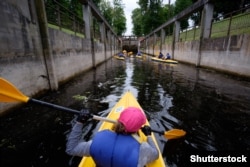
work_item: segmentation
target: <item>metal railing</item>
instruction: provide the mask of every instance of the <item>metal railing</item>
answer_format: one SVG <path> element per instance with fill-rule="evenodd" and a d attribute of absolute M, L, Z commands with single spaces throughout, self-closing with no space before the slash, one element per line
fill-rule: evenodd
<path fill-rule="evenodd" d="M 68 31 L 72 31 L 75 35 L 78 33 L 82 34 L 83 36 L 85 33 L 85 28 L 83 19 L 79 17 L 75 14 L 63 6 L 58 2 L 54 0 L 52 1 L 47 1 L 45 2 L 47 18 L 48 23 L 52 25 L 53 27 L 57 27 L 61 30 L 63 29 L 67 29 Z"/>
<path fill-rule="evenodd" d="M 250 34 L 250 7 L 246 7 L 248 8 L 243 8 L 237 11 L 232 12 L 228 14 L 214 18 L 213 17 L 211 28 L 210 38 L 226 37 L 226 36 L 242 34 Z M 192 26 L 185 29 L 181 30 L 180 35 L 180 41 L 186 41 L 199 40 L 200 36 L 200 26 Z"/>
<path fill-rule="evenodd" d="M 250 34 L 250 7 L 246 7 L 248 8 L 243 8 L 237 11 L 235 11 L 226 15 L 218 17 L 213 19 L 212 29 L 210 37 L 212 38 L 225 36 L 241 34 L 245 33 Z"/>

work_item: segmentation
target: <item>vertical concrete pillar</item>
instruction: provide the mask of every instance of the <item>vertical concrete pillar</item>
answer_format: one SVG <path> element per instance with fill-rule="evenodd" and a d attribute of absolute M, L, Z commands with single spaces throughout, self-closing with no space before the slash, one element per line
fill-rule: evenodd
<path fill-rule="evenodd" d="M 174 34 L 174 40 L 175 42 L 179 42 L 180 26 L 180 22 L 179 21 L 175 21 L 174 28 L 174 32 L 173 30 Z"/>
<path fill-rule="evenodd" d="M 141 44 L 140 37 L 137 37 L 137 52 L 142 50 L 140 48 L 141 46 Z"/>
<path fill-rule="evenodd" d="M 96 67 L 95 56 L 94 38 L 94 32 L 93 34 L 92 24 L 93 20 L 92 19 L 92 15 L 91 8 L 88 3 L 84 3 L 83 8 L 83 17 L 85 25 L 85 37 L 86 39 L 90 39 L 91 43 L 91 49 L 92 61 L 92 65 L 94 69 Z"/>
<path fill-rule="evenodd" d="M 114 53 L 116 53 L 116 43 L 117 45 L 116 41 L 117 43 L 115 36 L 114 37 Z"/>
<path fill-rule="evenodd" d="M 120 39 L 118 36 L 116 39 L 116 54 L 120 49 L 120 42 L 121 44 Z"/>
<path fill-rule="evenodd" d="M 119 47 L 119 38 L 116 38 L 116 35 L 114 39 L 115 39 L 115 52 L 116 54 Z"/>
<path fill-rule="evenodd" d="M 91 8 L 87 3 L 83 5 L 83 17 L 85 25 L 85 38 L 87 39 L 91 39 L 91 27 L 92 23 L 91 18 Z"/>
<path fill-rule="evenodd" d="M 111 54 L 112 56 L 113 54 L 113 36 L 111 32 L 110 33 L 110 40 L 109 38 L 110 42 Z"/>
<path fill-rule="evenodd" d="M 213 17 L 214 5 L 209 3 L 205 5 L 202 12 L 201 28 L 201 35 L 202 39 L 205 39 L 210 37 L 211 29 L 212 21 Z"/>
<path fill-rule="evenodd" d="M 179 41 L 179 37 L 180 27 L 180 22 L 179 21 L 175 21 L 174 26 L 174 30 L 173 31 L 174 33 L 172 47 L 172 57 L 174 60 L 174 53 L 175 47 L 175 43 Z"/>
<path fill-rule="evenodd" d="M 202 12 L 201 23 L 201 25 L 200 40 L 198 56 L 196 64 L 197 67 L 200 66 L 201 60 L 201 49 L 203 44 L 203 40 L 210 37 L 212 21 L 213 15 L 213 11 L 214 7 L 213 4 L 209 3 L 208 3 L 206 4 L 205 4 Z"/>
<path fill-rule="evenodd" d="M 104 50 L 105 58 L 105 62 L 107 60 L 107 56 L 106 43 L 107 42 L 106 39 L 106 32 L 105 34 L 106 31 L 104 22 L 100 22 L 99 25 L 100 27 L 101 41 L 104 45 Z"/>
<path fill-rule="evenodd" d="M 109 46 L 108 49 L 109 47 L 109 52 L 112 56 L 112 52 L 111 39 L 111 34 L 109 29 L 107 32 L 107 39 L 108 37 L 107 41 Z"/>
<path fill-rule="evenodd" d="M 99 22 L 99 24 L 100 30 L 99 28 L 100 32 L 100 42 L 105 42 L 105 26 L 104 22 Z"/>
<path fill-rule="evenodd" d="M 165 45 L 165 30 L 163 29 L 161 29 L 161 37 L 160 50 L 164 49 L 163 48 L 164 43 Z"/>
<path fill-rule="evenodd" d="M 45 7 L 44 0 L 36 0 L 35 3 L 39 25 L 41 36 L 43 51 L 44 60 L 46 67 L 45 67 L 47 72 L 49 85 L 51 90 L 57 90 L 58 88 L 58 81 L 55 68 L 54 60 L 53 56 L 50 42 L 49 37 L 48 26 L 46 12 Z"/>
<path fill-rule="evenodd" d="M 154 31 L 153 38 L 153 53 L 151 54 L 155 55 L 155 51 L 156 53 L 155 48 L 155 47 L 157 39 L 157 35 Z"/>
<path fill-rule="evenodd" d="M 118 52 L 121 50 L 122 50 L 123 43 L 122 36 L 120 39 L 120 46 Z"/>
<path fill-rule="evenodd" d="M 111 34 L 111 39 L 110 37 L 111 41 L 111 54 L 114 55 L 115 54 L 114 51 L 114 34 Z"/>
<path fill-rule="evenodd" d="M 117 41 L 117 48 L 116 53 L 120 51 L 118 50 L 121 50 L 121 40 L 118 36 Z"/>

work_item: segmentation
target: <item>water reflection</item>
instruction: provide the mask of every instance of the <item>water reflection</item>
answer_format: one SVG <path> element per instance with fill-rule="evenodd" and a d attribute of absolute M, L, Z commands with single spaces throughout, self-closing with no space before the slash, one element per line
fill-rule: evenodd
<path fill-rule="evenodd" d="M 184 129 L 187 133 L 185 138 L 169 141 L 165 139 L 162 135 L 155 134 L 165 161 L 170 167 L 179 166 L 185 166 L 187 157 L 192 153 L 196 151 L 206 152 L 207 151 L 250 151 L 250 102 L 250 82 L 239 78 L 235 78 L 209 70 L 195 68 L 191 66 L 180 64 L 175 65 L 153 62 L 149 59 L 130 59 L 125 61 L 121 61 L 112 59 L 97 68 L 96 70 L 90 71 L 74 79 L 60 88 L 60 90 L 48 94 L 39 98 L 42 100 L 76 109 L 80 109 L 84 106 L 90 108 L 92 113 L 103 116 L 106 116 L 125 91 L 129 90 L 136 96 L 138 101 L 144 110 L 153 128 L 165 131 L 174 128 Z M 71 114 L 53 110 L 43 107 L 30 104 L 19 109 L 8 116 L 1 118 L 1 129 L 0 133 L 1 137 L 1 163 L 5 166 L 67 166 L 77 166 L 80 159 L 70 157 L 64 153 L 66 140 L 65 139 L 70 129 L 75 117 Z M 92 137 L 100 124 L 97 120 L 87 123 L 83 131 L 83 137 L 87 140 Z M 87 97 L 87 101 L 77 100 L 71 97 L 78 95 Z"/>

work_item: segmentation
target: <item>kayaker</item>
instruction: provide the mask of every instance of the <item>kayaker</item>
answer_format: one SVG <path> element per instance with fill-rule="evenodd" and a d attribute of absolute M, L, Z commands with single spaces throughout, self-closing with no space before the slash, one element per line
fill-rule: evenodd
<path fill-rule="evenodd" d="M 139 50 L 136 55 L 139 56 L 141 56 L 141 52 Z"/>
<path fill-rule="evenodd" d="M 160 52 L 159 53 L 158 59 L 159 57 L 160 59 L 163 58 L 164 55 Z"/>
<path fill-rule="evenodd" d="M 118 53 L 119 58 L 120 57 L 124 57 L 123 53 L 119 52 L 121 53 Z"/>
<path fill-rule="evenodd" d="M 166 54 L 166 59 L 171 59 L 171 57 L 169 53 Z"/>
<path fill-rule="evenodd" d="M 109 167 L 142 167 L 158 158 L 159 154 L 158 150 L 151 137 L 151 128 L 148 126 L 141 127 L 146 123 L 146 118 L 144 113 L 138 108 L 132 107 L 128 107 L 122 111 L 118 119 L 118 123 L 114 126 L 114 131 L 108 130 L 103 130 L 96 133 L 92 140 L 88 141 L 81 140 L 83 123 L 85 123 L 90 118 L 90 114 L 86 111 L 78 116 L 77 121 L 70 132 L 66 146 L 66 152 L 70 155 L 83 157 L 84 156 L 90 156 L 95 160 L 96 166 Z M 141 143 L 134 138 L 131 134 L 136 134 L 140 128 L 147 137 L 147 142 L 143 142 Z"/>

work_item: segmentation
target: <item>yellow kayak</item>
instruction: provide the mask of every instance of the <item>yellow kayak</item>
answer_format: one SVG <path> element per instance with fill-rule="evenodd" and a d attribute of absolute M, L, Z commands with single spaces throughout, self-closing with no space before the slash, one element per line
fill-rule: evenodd
<path fill-rule="evenodd" d="M 137 55 L 136 54 L 136 58 L 140 58 L 141 59 L 145 58 L 145 55 L 139 55 L 141 56 Z"/>
<path fill-rule="evenodd" d="M 121 57 L 117 55 L 113 56 L 113 57 L 119 60 L 125 60 L 125 57 Z"/>
<path fill-rule="evenodd" d="M 177 64 L 179 62 L 171 59 L 161 59 L 156 57 L 152 57 L 151 60 L 156 61 L 162 62 L 169 63 Z"/>
<path fill-rule="evenodd" d="M 121 111 L 128 107 L 136 107 L 141 108 L 140 104 L 138 102 L 134 96 L 130 91 L 127 91 L 116 104 L 112 109 L 110 113 L 109 113 L 107 117 L 108 119 L 117 120 L 119 117 Z M 83 157 L 79 165 L 79 167 L 96 167 L 96 166 L 92 158 L 90 157 Z M 159 158 L 153 162 L 145 166 L 148 167 L 164 167 L 166 166 L 161 154 L 161 152 L 159 155 Z M 99 131 L 101 130 L 108 129 L 112 129 L 113 125 L 113 123 L 107 122 L 103 122 L 99 129 Z M 140 141 L 146 141 L 147 138 L 146 137 L 140 129 L 139 134 Z M 152 132 L 152 137 L 159 151 L 160 152 L 155 136 Z M 146 124 L 149 125 L 149 123 L 147 120 Z"/>

